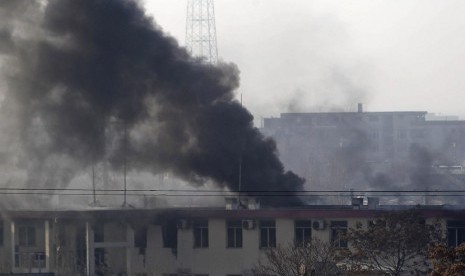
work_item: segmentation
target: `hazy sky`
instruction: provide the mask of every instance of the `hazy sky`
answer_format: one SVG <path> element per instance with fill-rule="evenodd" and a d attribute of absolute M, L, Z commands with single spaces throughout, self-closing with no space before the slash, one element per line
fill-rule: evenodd
<path fill-rule="evenodd" d="M 444 115 L 458 115 L 465 118 L 465 35 L 465 0 L 349 0 L 215 0 L 215 6 L 219 59 L 237 64 L 241 72 L 241 87 L 239 93 L 243 93 L 243 102 L 250 109 L 257 119 L 268 116 L 278 116 L 280 112 L 296 111 L 355 110 L 357 102 L 363 102 L 366 111 L 413 110 L 423 110 Z M 176 37 L 181 45 L 185 45 L 186 0 L 146 0 L 147 11 L 153 15 L 157 23 L 168 33 Z"/>

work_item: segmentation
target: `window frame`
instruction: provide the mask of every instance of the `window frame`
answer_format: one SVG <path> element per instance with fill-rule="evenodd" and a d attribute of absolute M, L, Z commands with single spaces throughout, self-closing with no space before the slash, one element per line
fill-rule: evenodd
<path fill-rule="evenodd" d="M 304 247 L 311 241 L 312 237 L 312 221 L 310 220 L 295 220 L 294 223 L 294 243 L 296 247 Z"/>
<path fill-rule="evenodd" d="M 195 220 L 193 223 L 194 246 L 194 248 L 208 248 L 209 246 L 209 237 L 208 220 Z"/>
<path fill-rule="evenodd" d="M 0 246 L 4 246 L 5 239 L 4 236 L 4 222 L 2 221 L 0 221 Z"/>
<path fill-rule="evenodd" d="M 24 247 L 35 247 L 37 244 L 37 238 L 36 227 L 33 225 L 18 225 L 18 245 Z"/>
<path fill-rule="evenodd" d="M 226 248 L 242 248 L 243 246 L 243 235 L 242 220 L 227 220 L 226 223 Z"/>
<path fill-rule="evenodd" d="M 178 229 L 175 221 L 170 221 L 165 223 L 161 225 L 162 246 L 163 248 L 167 248 L 176 249 L 178 245 Z M 148 229 L 147 231 L 147 236 L 148 234 Z M 148 236 L 147 238 L 147 243 L 148 241 Z"/>
<path fill-rule="evenodd" d="M 465 242 L 465 220 L 448 220 L 447 223 L 446 227 L 447 233 L 447 245 L 450 247 L 456 247 L 461 244 Z M 451 244 L 451 231 L 453 231 L 454 235 L 453 240 L 453 244 Z M 461 237 L 459 240 L 459 232 Z M 461 242 L 458 241 L 460 240 Z"/>
<path fill-rule="evenodd" d="M 259 222 L 259 233 L 260 237 L 259 242 L 259 248 L 262 249 L 271 248 L 275 248 L 277 243 L 276 240 L 276 224 L 275 220 L 262 220 L 260 221 Z"/>
<path fill-rule="evenodd" d="M 348 248 L 348 241 L 342 237 L 340 236 L 345 235 L 346 235 L 348 231 L 348 222 L 345 220 L 336 220 L 330 222 L 330 226 L 331 242 L 336 248 Z"/>

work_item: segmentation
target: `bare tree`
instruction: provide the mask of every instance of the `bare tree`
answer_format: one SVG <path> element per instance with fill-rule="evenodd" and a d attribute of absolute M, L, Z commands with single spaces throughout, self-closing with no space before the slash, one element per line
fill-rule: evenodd
<path fill-rule="evenodd" d="M 337 257 L 337 252 L 335 247 L 329 243 L 323 242 L 317 239 L 313 239 L 301 247 L 296 246 L 293 244 L 284 247 L 280 246 L 268 249 L 265 253 L 266 260 L 259 260 L 258 264 L 252 269 L 252 275 L 259 276 L 265 275 L 288 276 L 332 275 L 337 275 L 336 259 Z"/>
<path fill-rule="evenodd" d="M 426 224 L 424 220 L 417 211 L 413 210 L 406 211 L 392 212 L 380 218 L 375 220 L 366 227 L 364 227 L 360 224 L 354 229 L 349 229 L 347 236 L 350 246 L 346 258 L 348 266 L 353 270 L 377 272 L 395 276 L 400 275 L 407 272 L 411 275 L 425 275 L 430 268 L 428 260 L 428 247 L 432 244 L 438 241 L 441 237 L 441 233 L 439 225 L 432 225 Z"/>

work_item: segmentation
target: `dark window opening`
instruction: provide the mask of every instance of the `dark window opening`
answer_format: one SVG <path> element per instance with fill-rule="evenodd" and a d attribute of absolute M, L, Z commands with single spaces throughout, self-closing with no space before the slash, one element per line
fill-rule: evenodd
<path fill-rule="evenodd" d="M 162 229 L 163 247 L 165 248 L 169 248 L 176 249 L 177 247 L 177 229 L 176 222 L 174 221 L 169 221 L 162 225 Z"/>
<path fill-rule="evenodd" d="M 85 227 L 79 227 L 77 230 L 75 242 L 76 248 L 76 266 L 79 272 L 81 273 L 85 273 L 87 257 L 86 246 L 86 231 Z"/>
<path fill-rule="evenodd" d="M 97 248 L 94 250 L 95 268 L 95 274 L 99 276 L 109 275 L 109 269 L 105 259 L 106 259 L 105 256 L 106 253 L 104 248 Z"/>
<path fill-rule="evenodd" d="M 147 228 L 145 225 L 144 227 L 140 227 L 135 229 L 134 232 L 134 239 L 135 247 L 139 248 L 139 254 L 141 254 L 145 255 L 147 244 Z"/>
<path fill-rule="evenodd" d="M 104 242 L 104 228 L 103 224 L 97 224 L 93 226 L 94 234 L 94 242 Z"/>

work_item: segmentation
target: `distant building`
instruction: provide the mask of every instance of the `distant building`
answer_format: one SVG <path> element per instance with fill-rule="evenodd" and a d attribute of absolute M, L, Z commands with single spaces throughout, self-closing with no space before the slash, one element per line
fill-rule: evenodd
<path fill-rule="evenodd" d="M 332 242 L 342 249 L 350 246 L 339 234 L 360 224 L 366 227 L 370 221 L 388 211 L 394 210 L 390 206 L 370 205 L 364 206 L 309 206 L 298 209 L 238 209 L 204 208 L 126 209 L 74 211 L 3 211 L 0 235 L 0 275 L 81 275 L 122 275 L 141 276 L 208 275 L 212 276 L 247 275 L 260 258 L 264 257 L 265 250 L 279 245 L 300 244 L 308 238 L 317 238 L 326 242 Z M 447 231 L 449 244 L 453 246 L 465 241 L 465 214 L 462 209 L 458 210 L 448 209 L 443 206 L 424 206 L 418 211 L 428 222 L 440 222 Z"/>
<path fill-rule="evenodd" d="M 364 112 L 360 105 L 358 112 L 294 113 L 282 113 L 279 118 L 265 118 L 262 130 L 264 134 L 272 137 L 276 140 L 279 154 L 287 169 L 291 169 L 307 179 L 308 189 L 411 189 L 421 190 L 461 188 L 464 183 L 464 173 L 460 169 L 465 165 L 465 121 L 457 120 L 448 120 L 426 120 L 427 114 L 430 119 L 439 119 L 424 112 Z"/>

